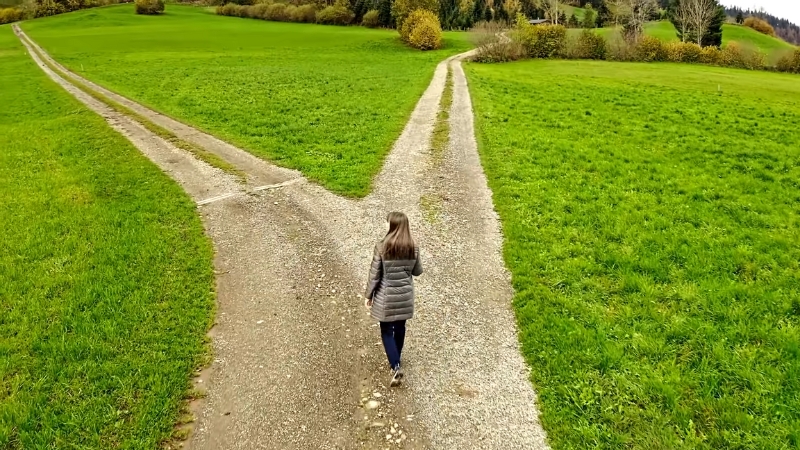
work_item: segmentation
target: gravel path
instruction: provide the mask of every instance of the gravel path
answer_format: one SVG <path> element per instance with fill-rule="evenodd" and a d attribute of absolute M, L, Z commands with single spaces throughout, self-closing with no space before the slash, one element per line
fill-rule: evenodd
<path fill-rule="evenodd" d="M 134 143 L 146 155 L 183 186 L 197 202 L 208 233 L 215 245 L 218 298 L 217 322 L 212 332 L 215 362 L 195 380 L 209 395 L 195 406 L 197 420 L 187 447 L 198 449 L 321 449 L 332 448 L 547 449 L 527 369 L 520 354 L 510 301 L 513 294 L 501 255 L 502 235 L 477 152 L 469 94 L 459 58 L 442 61 L 375 182 L 374 192 L 363 200 L 344 199 L 306 181 L 300 174 L 273 166 L 215 138 L 87 82 L 84 83 L 181 137 L 222 157 L 248 175 L 245 184 L 174 147 L 69 84 L 47 68 L 31 53 L 42 69 Z M 385 231 L 384 215 L 395 208 L 408 213 L 423 251 L 426 272 L 418 281 L 418 315 L 409 325 L 408 349 L 404 356 L 408 382 L 401 389 L 387 389 L 388 373 L 376 325 L 367 316 L 360 299 L 373 245 Z M 450 144 L 442 161 L 430 157 L 429 143 L 449 67 L 454 80 Z"/>

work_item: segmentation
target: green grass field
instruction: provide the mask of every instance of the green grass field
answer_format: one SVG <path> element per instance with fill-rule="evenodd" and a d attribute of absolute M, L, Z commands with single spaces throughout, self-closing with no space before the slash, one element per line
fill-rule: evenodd
<path fill-rule="evenodd" d="M 686 65 L 559 61 L 531 61 L 502 65 L 467 65 L 482 158 L 505 233 L 505 259 L 512 272 L 520 339 L 540 397 L 543 421 L 554 449 L 800 449 L 800 121 L 800 84 L 795 76 Z"/>
<path fill-rule="evenodd" d="M 732 42 L 736 42 L 745 46 L 749 46 L 755 48 L 768 55 L 772 55 L 784 50 L 792 50 L 794 46 L 780 39 L 759 33 L 750 28 L 738 25 L 726 24 L 723 27 L 723 47 Z M 678 41 L 676 29 L 670 21 L 658 21 L 656 22 L 650 22 L 645 25 L 645 33 L 666 42 Z M 613 28 L 602 28 L 597 31 L 607 38 L 612 37 L 617 30 Z"/>
<path fill-rule="evenodd" d="M 308 177 L 341 194 L 363 197 L 371 190 L 371 182 L 433 74 L 434 66 L 447 56 L 468 49 L 466 33 L 445 33 L 446 49 L 425 53 L 402 46 L 396 32 L 355 27 L 339 27 L 273 22 L 216 16 L 205 9 L 170 4 L 164 17 L 135 16 L 131 4 L 83 11 L 26 23 L 22 27 L 60 62 L 106 87 L 201 128 L 283 166 L 299 169 Z"/>
<path fill-rule="evenodd" d="M 158 448 L 161 441 L 170 437 L 189 385 L 189 377 L 203 356 L 203 344 L 213 308 L 212 250 L 191 200 L 175 184 L 122 137 L 47 78 L 26 53 L 7 25 L 0 27 L 0 160 L 0 449 Z"/>

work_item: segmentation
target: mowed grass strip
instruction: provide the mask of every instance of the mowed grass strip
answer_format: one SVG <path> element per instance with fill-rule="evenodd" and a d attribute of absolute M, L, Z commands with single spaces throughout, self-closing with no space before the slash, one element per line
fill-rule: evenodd
<path fill-rule="evenodd" d="M 168 115 L 191 124 L 280 165 L 301 170 L 309 178 L 338 193 L 351 196 L 365 196 L 371 189 L 371 182 L 429 82 L 438 61 L 468 48 L 465 33 L 446 33 L 444 50 L 423 52 L 404 47 L 395 31 L 272 22 L 217 16 L 203 8 L 169 5 L 165 15 L 157 17 L 136 16 L 131 4 L 82 11 L 25 23 L 22 28 L 60 63 L 95 82 Z"/>
<path fill-rule="evenodd" d="M 800 138 L 800 85 L 794 76 L 684 65 L 557 61 L 532 61 L 503 65 L 468 65 L 481 154 L 505 235 L 505 259 L 512 273 L 521 343 L 541 400 L 542 420 L 554 449 L 800 449 Z"/>
<path fill-rule="evenodd" d="M 190 385 L 189 376 L 204 358 L 205 333 L 211 322 L 213 303 L 212 251 L 192 202 L 179 187 L 123 138 L 44 75 L 7 26 L 0 28 L 0 103 L 0 242 L 0 449 L 113 448 L 155 448 L 171 436 Z"/>

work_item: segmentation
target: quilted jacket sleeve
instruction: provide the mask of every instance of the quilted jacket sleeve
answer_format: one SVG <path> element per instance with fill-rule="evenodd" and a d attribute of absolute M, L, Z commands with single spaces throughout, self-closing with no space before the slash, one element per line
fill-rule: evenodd
<path fill-rule="evenodd" d="M 417 250 L 416 248 L 416 261 L 414 266 L 412 270 L 412 275 L 414 276 L 418 276 L 422 274 L 423 270 L 421 258 L 421 253 L 418 248 Z"/>
<path fill-rule="evenodd" d="M 374 252 L 369 274 L 365 296 L 368 300 L 372 298 L 381 281 L 383 268 L 380 247 L 376 245 Z"/>

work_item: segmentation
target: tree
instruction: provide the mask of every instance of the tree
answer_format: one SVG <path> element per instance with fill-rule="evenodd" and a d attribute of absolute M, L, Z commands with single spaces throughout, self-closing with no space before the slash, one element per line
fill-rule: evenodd
<path fill-rule="evenodd" d="M 601 0 L 597 7 L 596 27 L 601 28 L 612 21 L 612 15 L 605 1 Z"/>
<path fill-rule="evenodd" d="M 392 15 L 398 28 L 402 26 L 402 22 L 414 11 L 419 10 L 426 10 L 438 15 L 439 7 L 438 0 L 394 0 L 392 7 Z"/>
<path fill-rule="evenodd" d="M 472 23 L 476 23 L 484 20 L 485 9 L 487 8 L 485 0 L 477 0 L 473 3 L 472 16 Z"/>
<path fill-rule="evenodd" d="M 574 12 L 569 18 L 567 22 L 567 26 L 570 28 L 578 28 L 579 26 L 579 22 L 577 17 Z"/>
<path fill-rule="evenodd" d="M 457 0 L 441 0 L 440 3 L 439 18 L 442 29 L 449 30 L 459 27 L 460 8 Z"/>
<path fill-rule="evenodd" d="M 511 17 L 508 12 L 506 8 L 506 4 L 505 0 L 494 0 L 494 16 L 495 20 L 500 21 L 504 23 L 508 23 Z"/>
<path fill-rule="evenodd" d="M 491 8 L 487 6 L 484 10 L 484 20 L 487 22 L 491 22 L 493 19 L 493 13 Z"/>
<path fill-rule="evenodd" d="M 564 11 L 561 11 L 558 17 L 558 22 L 555 23 L 560 23 L 564 24 L 566 23 L 568 19 Z"/>
<path fill-rule="evenodd" d="M 503 2 L 507 17 L 507 21 L 511 22 L 512 18 L 516 17 L 516 15 L 521 9 L 521 4 L 520 0 L 506 0 Z"/>
<path fill-rule="evenodd" d="M 591 4 L 587 4 L 583 19 L 581 24 L 583 28 L 595 28 L 597 19 L 597 15 L 594 10 Z"/>
<path fill-rule="evenodd" d="M 393 28 L 395 25 L 394 20 L 392 14 L 392 0 L 378 0 L 379 21 L 380 25 L 387 28 Z"/>
<path fill-rule="evenodd" d="M 614 7 L 615 15 L 617 22 L 621 24 L 623 28 L 623 34 L 626 39 L 633 41 L 638 41 L 642 34 L 644 25 L 654 12 L 658 10 L 658 5 L 655 0 L 612 0 L 608 2 Z"/>
<path fill-rule="evenodd" d="M 716 14 L 712 20 L 702 40 L 701 46 L 707 47 L 710 46 L 721 48 L 722 44 L 723 26 L 727 20 L 727 15 L 723 6 L 718 6 Z"/>
<path fill-rule="evenodd" d="M 684 7 L 683 4 L 690 0 L 672 0 L 669 10 L 669 16 L 670 20 L 676 29 L 678 38 L 683 42 L 687 42 L 690 38 L 690 25 L 689 8 Z"/>
<path fill-rule="evenodd" d="M 736 18 L 736 23 L 741 25 L 744 21 L 744 17 L 742 11 L 740 10 L 737 15 Z"/>
<path fill-rule="evenodd" d="M 545 17 L 550 20 L 554 25 L 559 23 L 560 0 L 535 0 L 535 4 L 537 9 L 544 11 Z"/>
<path fill-rule="evenodd" d="M 670 15 L 670 19 L 678 31 L 678 37 L 684 42 L 690 41 L 702 46 L 721 46 L 721 26 L 725 19 L 724 7 L 720 12 L 720 6 L 716 0 L 673 0 Z M 722 17 L 720 23 L 720 13 Z"/>

